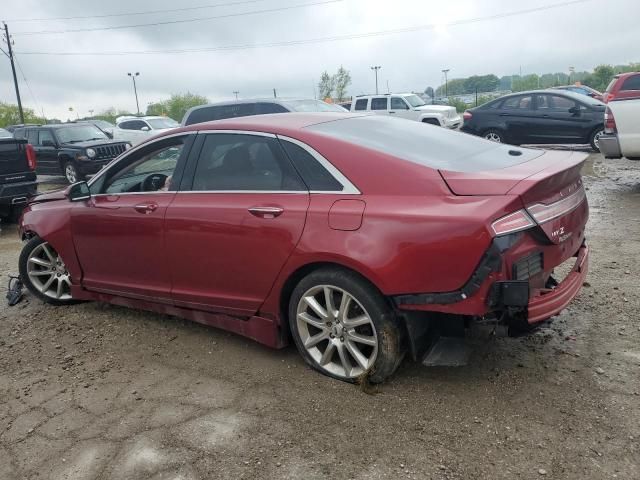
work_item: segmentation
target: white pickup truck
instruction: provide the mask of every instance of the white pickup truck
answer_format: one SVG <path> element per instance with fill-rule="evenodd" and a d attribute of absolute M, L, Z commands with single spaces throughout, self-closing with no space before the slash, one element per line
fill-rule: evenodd
<path fill-rule="evenodd" d="M 452 129 L 457 129 L 462 124 L 462 118 L 457 112 L 455 107 L 442 105 L 427 105 L 418 95 L 408 93 L 406 94 L 395 94 L 358 96 L 351 104 L 351 112 L 368 112 L 393 116 L 440 126 Z"/>
<path fill-rule="evenodd" d="M 604 100 L 608 102 L 605 114 L 605 132 L 599 139 L 600 150 L 606 158 L 619 158 L 624 157 L 634 160 L 640 160 L 640 72 L 619 75 L 614 78 L 604 94 Z"/>

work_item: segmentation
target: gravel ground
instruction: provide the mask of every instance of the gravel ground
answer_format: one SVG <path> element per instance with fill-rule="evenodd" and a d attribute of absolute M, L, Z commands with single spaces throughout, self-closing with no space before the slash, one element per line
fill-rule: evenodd
<path fill-rule="evenodd" d="M 292 347 L 275 352 L 243 338 L 166 316 L 95 303 L 64 307 L 46 306 L 29 295 L 16 307 L 0 305 L 0 479 L 215 479 L 219 478 L 348 479 L 408 478 L 425 479 L 640 479 L 640 454 L 640 162 L 606 161 L 593 154 L 584 172 L 592 209 L 588 234 L 592 255 L 588 284 L 570 308 L 530 336 L 518 338 L 484 338 L 474 349 L 470 366 L 462 368 L 426 368 L 406 361 L 392 380 L 370 395 L 353 386 L 328 379 L 308 369 Z M 0 233 L 0 270 L 14 273 L 21 244 L 13 226 Z"/>

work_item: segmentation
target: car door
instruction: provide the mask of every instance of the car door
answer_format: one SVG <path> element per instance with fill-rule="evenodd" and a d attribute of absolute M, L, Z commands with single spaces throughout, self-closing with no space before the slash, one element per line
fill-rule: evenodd
<path fill-rule="evenodd" d="M 27 138 L 29 142 L 33 144 L 36 152 L 37 164 L 36 170 L 38 174 L 56 175 L 60 175 L 62 172 L 58 157 L 57 142 L 51 129 L 42 128 L 27 129 Z"/>
<path fill-rule="evenodd" d="M 372 113 L 387 115 L 389 114 L 389 97 L 385 96 L 383 97 L 375 97 L 371 98 L 371 102 L 370 109 Z"/>
<path fill-rule="evenodd" d="M 255 313 L 268 294 L 280 270 L 294 249 L 302 233 L 309 203 L 308 190 L 287 158 L 275 136 L 256 133 L 212 133 L 200 133 L 179 191 L 167 211 L 165 227 L 166 248 L 169 253 L 166 259 L 173 283 L 172 296 L 176 305 L 237 315 L 251 315 Z"/>
<path fill-rule="evenodd" d="M 533 96 L 529 94 L 527 95 L 520 95 L 506 98 L 492 116 L 497 116 L 497 122 L 504 131 L 509 142 L 519 144 L 532 142 L 531 132 L 533 116 Z"/>
<path fill-rule="evenodd" d="M 398 96 L 394 96 L 390 98 L 390 103 L 389 114 L 397 117 L 409 119 L 414 120 L 416 119 L 414 114 L 419 112 L 414 112 L 403 98 Z"/>
<path fill-rule="evenodd" d="M 585 113 L 587 109 L 575 100 L 564 95 L 550 94 L 536 94 L 535 126 L 531 134 L 535 139 L 535 143 L 584 143 L 584 129 L 586 124 L 591 124 L 591 117 Z"/>
<path fill-rule="evenodd" d="M 90 184 L 91 198 L 76 205 L 71 211 L 71 221 L 74 244 L 83 273 L 82 285 L 85 289 L 129 297 L 169 302 L 171 285 L 169 267 L 164 242 L 164 218 L 168 206 L 175 195 L 175 189 L 194 135 L 187 134 L 164 137 L 132 151 L 100 174 Z"/>

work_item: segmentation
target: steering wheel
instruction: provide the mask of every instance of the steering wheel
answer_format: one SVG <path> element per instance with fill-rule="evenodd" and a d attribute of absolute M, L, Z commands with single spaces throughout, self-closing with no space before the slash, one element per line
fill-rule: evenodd
<path fill-rule="evenodd" d="M 167 175 L 158 173 L 154 173 L 146 177 L 142 183 L 141 190 L 146 192 L 153 191 L 157 191 L 163 187 L 168 177 Z"/>

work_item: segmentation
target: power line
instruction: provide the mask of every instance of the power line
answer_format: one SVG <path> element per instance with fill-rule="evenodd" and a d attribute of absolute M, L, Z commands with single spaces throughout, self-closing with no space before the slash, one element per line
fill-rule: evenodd
<path fill-rule="evenodd" d="M 28 18 L 5 20 L 8 23 L 44 21 L 71 20 L 103 18 L 144 15 L 162 13 L 171 13 L 207 9 L 256 3 L 263 2 L 267 0 L 242 0 L 244 1 L 239 1 L 190 7 L 171 9 L 153 10 L 138 12 L 133 12 L 97 15 L 57 17 Z"/>
<path fill-rule="evenodd" d="M 13 35 L 38 35 L 61 34 L 100 31 L 115 30 L 156 26 L 161 26 L 196 22 L 207 21 L 217 19 L 230 18 L 291 10 L 321 5 L 343 2 L 345 0 L 325 0 L 317 2 L 300 4 L 296 5 L 237 13 L 214 16 L 159 22 L 114 26 L 85 28 L 62 30 L 53 30 L 14 32 Z"/>
<path fill-rule="evenodd" d="M 243 50 L 312 44 L 349 40 L 429 30 L 444 26 L 452 27 L 518 16 L 588 2 L 593 0 L 573 0 L 560 3 L 527 9 L 456 21 L 445 24 L 432 24 L 357 34 L 351 34 L 335 36 L 257 44 L 247 44 L 202 48 L 129 51 L 93 52 L 63 52 L 30 51 L 20 52 L 21 55 L 83 56 L 109 56 L 134 55 L 176 54 Z"/>
<path fill-rule="evenodd" d="M 26 84 L 30 94 L 35 104 L 37 109 L 41 111 L 43 118 L 46 118 L 44 114 L 44 110 L 41 107 L 35 95 L 32 90 L 30 85 L 22 68 L 19 60 L 17 56 L 14 51 L 14 58 L 25 83 Z"/>

